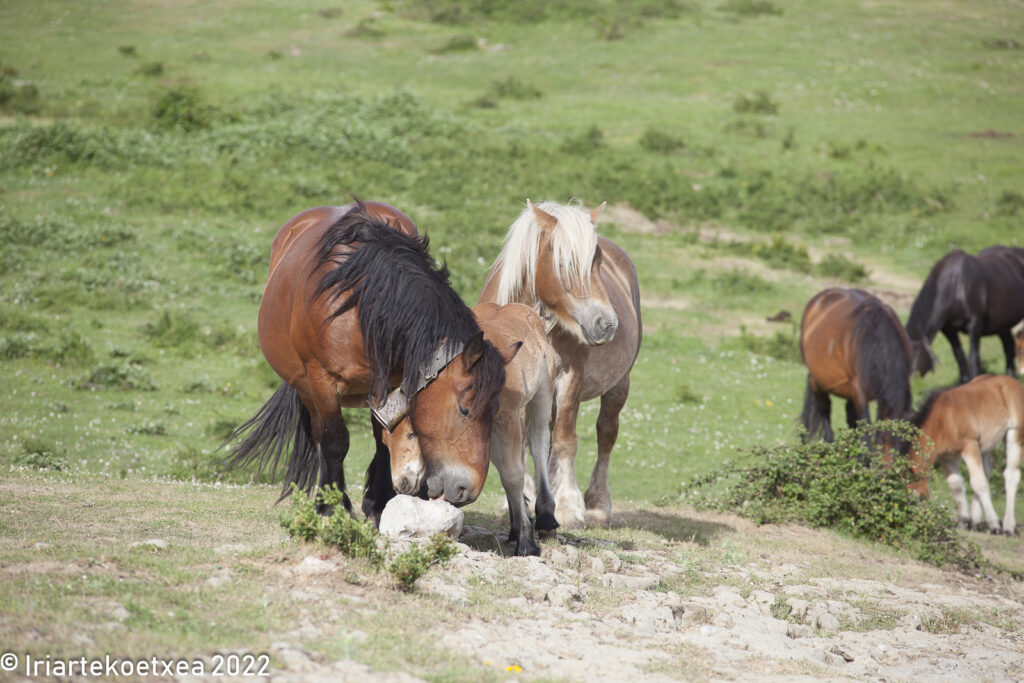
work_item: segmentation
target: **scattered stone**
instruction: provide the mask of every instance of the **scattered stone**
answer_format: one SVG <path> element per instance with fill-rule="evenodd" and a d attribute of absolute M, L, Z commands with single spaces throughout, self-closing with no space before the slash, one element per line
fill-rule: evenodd
<path fill-rule="evenodd" d="M 791 608 L 791 616 L 798 619 L 803 619 L 806 617 L 810 604 L 808 601 L 802 599 L 790 597 L 785 601 Z"/>
<path fill-rule="evenodd" d="M 137 548 L 148 548 L 154 550 L 164 550 L 168 548 L 167 542 L 158 538 L 155 538 L 133 543 L 129 546 L 130 551 Z"/>
<path fill-rule="evenodd" d="M 605 549 L 600 552 L 598 556 L 604 563 L 607 571 L 614 572 L 620 571 L 622 564 L 621 560 L 618 557 L 613 551 Z"/>
<path fill-rule="evenodd" d="M 589 572 L 595 575 L 600 575 L 605 573 L 606 569 L 604 561 L 599 557 L 593 557 L 590 561 Z"/>
<path fill-rule="evenodd" d="M 814 615 L 814 625 L 822 631 L 833 633 L 839 631 L 840 627 L 839 619 L 834 615 L 827 612 L 819 612 Z"/>
<path fill-rule="evenodd" d="M 387 503 L 381 515 L 379 528 L 381 533 L 397 539 L 426 539 L 438 533 L 443 533 L 454 540 L 459 538 L 463 528 L 464 512 L 443 500 L 428 501 L 406 495 L 397 495 Z"/>
<path fill-rule="evenodd" d="M 808 638 L 813 637 L 814 633 L 813 628 L 805 624 L 797 624 L 789 623 L 787 630 L 787 636 L 792 639 Z"/>
<path fill-rule="evenodd" d="M 839 646 L 838 645 L 834 645 L 830 648 L 829 652 L 836 655 L 840 656 L 845 662 L 853 662 L 854 658 Z"/>
<path fill-rule="evenodd" d="M 657 587 L 660 582 L 659 577 L 653 576 L 634 576 L 618 574 L 604 574 L 599 577 L 602 584 L 606 586 L 631 590 L 648 590 Z"/>
<path fill-rule="evenodd" d="M 232 579 L 230 575 L 225 572 L 213 575 L 206 580 L 206 584 L 213 588 L 217 588 L 231 583 Z"/>
<path fill-rule="evenodd" d="M 109 603 L 108 612 L 109 616 L 119 622 L 123 622 L 131 616 L 131 612 L 122 605 L 116 602 Z"/>
<path fill-rule="evenodd" d="M 249 547 L 244 544 L 225 544 L 216 547 L 212 550 L 217 554 L 226 555 L 238 555 L 243 554 L 249 551 Z"/>
<path fill-rule="evenodd" d="M 35 550 L 45 550 L 51 548 L 53 544 L 46 542 L 38 542 L 33 545 Z"/>
<path fill-rule="evenodd" d="M 713 613 L 705 607 L 697 604 L 686 603 L 682 605 L 684 611 L 681 617 L 681 625 L 701 625 L 709 623 L 712 619 Z"/>
<path fill-rule="evenodd" d="M 545 601 L 555 607 L 566 607 L 570 608 L 577 604 L 581 604 L 583 599 L 581 595 L 574 586 L 566 584 L 559 584 L 549 589 L 545 595 Z"/>
<path fill-rule="evenodd" d="M 300 564 L 296 566 L 294 571 L 301 575 L 310 575 L 323 573 L 335 570 L 337 567 L 331 562 L 315 556 L 306 556 Z"/>
<path fill-rule="evenodd" d="M 549 564 L 555 567 L 562 568 L 567 568 L 569 565 L 569 556 L 557 549 L 552 549 L 542 554 Z"/>

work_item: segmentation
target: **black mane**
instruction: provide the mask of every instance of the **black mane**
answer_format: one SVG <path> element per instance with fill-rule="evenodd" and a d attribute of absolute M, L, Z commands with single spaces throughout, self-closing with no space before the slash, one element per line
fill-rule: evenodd
<path fill-rule="evenodd" d="M 328 321 L 356 307 L 365 350 L 371 365 L 371 386 L 369 397 L 372 404 L 379 405 L 387 395 L 389 378 L 400 371 L 402 378 L 401 385 L 407 396 L 414 397 L 421 367 L 429 364 L 442 344 L 451 349 L 481 331 L 473 314 L 450 285 L 446 264 L 438 266 L 427 250 L 430 240 L 402 233 L 389 222 L 370 215 L 361 201 L 326 231 L 317 247 L 318 262 L 335 264 L 320 280 L 315 296 L 327 293 L 333 303 L 344 296 Z M 474 413 L 497 395 L 504 383 L 504 365 L 499 353 L 487 342 L 482 358 L 472 367 L 477 405 L 473 406 Z M 349 246 L 355 250 L 340 256 L 334 252 L 337 246 Z"/>
<path fill-rule="evenodd" d="M 955 387 L 950 386 L 948 387 L 942 387 L 934 389 L 927 393 L 923 399 L 919 407 L 908 417 L 908 421 L 916 427 L 920 428 L 929 416 L 937 399 L 948 390 Z"/>

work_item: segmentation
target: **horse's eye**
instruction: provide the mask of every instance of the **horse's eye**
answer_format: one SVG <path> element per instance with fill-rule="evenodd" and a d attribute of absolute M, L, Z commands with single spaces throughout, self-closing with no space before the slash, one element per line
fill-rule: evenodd
<path fill-rule="evenodd" d="M 468 417 L 470 413 L 469 409 L 457 404 L 458 410 L 461 416 L 464 417 Z"/>
<path fill-rule="evenodd" d="M 417 434 L 414 432 L 409 432 L 407 435 L 407 440 L 412 440 L 417 439 Z"/>

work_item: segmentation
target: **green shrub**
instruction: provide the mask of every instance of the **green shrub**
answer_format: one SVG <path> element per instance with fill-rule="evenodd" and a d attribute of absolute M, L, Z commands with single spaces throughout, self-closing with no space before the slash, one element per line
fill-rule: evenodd
<path fill-rule="evenodd" d="M 188 314 L 173 312 L 166 308 L 159 316 L 155 322 L 145 324 L 142 329 L 143 334 L 156 346 L 162 348 L 191 348 L 199 340 L 199 325 Z"/>
<path fill-rule="evenodd" d="M 12 67 L 0 64 L 0 112 L 6 112 L 20 114 L 34 114 L 39 112 L 40 108 L 38 87 L 33 83 L 18 78 L 19 71 Z"/>
<path fill-rule="evenodd" d="M 795 363 L 802 363 L 802 357 L 800 352 L 798 335 L 795 328 L 788 332 L 777 331 L 771 336 L 760 336 L 750 333 L 745 326 L 741 326 L 740 343 L 743 348 L 758 355 L 774 358 L 778 360 Z"/>
<path fill-rule="evenodd" d="M 639 140 L 639 145 L 647 151 L 663 154 L 669 154 L 685 148 L 684 142 L 679 138 L 671 134 L 659 129 L 647 128 Z"/>
<path fill-rule="evenodd" d="M 583 155 L 590 154 L 599 151 L 605 146 L 604 141 L 604 135 L 600 128 L 596 126 L 592 126 L 580 134 L 568 137 L 561 145 L 561 150 L 568 154 L 579 154 Z"/>
<path fill-rule="evenodd" d="M 381 539 L 379 532 L 369 520 L 356 520 L 344 510 L 342 493 L 333 485 L 323 488 L 315 498 L 306 495 L 293 484 L 291 508 L 282 514 L 281 523 L 291 536 L 307 542 L 318 542 L 337 549 L 345 556 L 365 560 L 376 570 L 384 569 L 391 575 L 400 589 L 411 590 L 415 582 L 434 564 L 448 562 L 457 552 L 455 545 L 443 534 L 436 534 L 426 546 L 412 543 L 407 551 L 389 556 L 389 544 Z M 317 501 L 333 507 L 332 515 L 325 517 L 317 514 Z"/>
<path fill-rule="evenodd" d="M 70 386 L 79 390 L 93 390 L 154 391 L 158 389 L 148 374 L 140 364 L 130 361 L 119 363 L 106 363 L 97 366 L 87 374 L 72 381 Z"/>
<path fill-rule="evenodd" d="M 167 90 L 158 98 L 153 107 L 152 114 L 154 121 L 163 128 L 178 128 L 189 131 L 209 128 L 213 123 L 216 111 L 214 107 L 204 102 L 196 89 L 184 86 L 177 86 Z"/>
<path fill-rule="evenodd" d="M 437 54 L 445 54 L 459 52 L 475 51 L 479 49 L 477 41 L 473 36 L 466 34 L 461 34 L 450 37 L 442 46 L 433 51 Z"/>
<path fill-rule="evenodd" d="M 1006 216 L 1017 216 L 1024 208 L 1024 196 L 1019 192 L 1008 190 L 1002 193 L 997 200 L 996 205 L 998 214 Z"/>
<path fill-rule="evenodd" d="M 14 458 L 15 465 L 31 467 L 37 469 L 45 469 L 61 471 L 67 469 L 68 465 L 66 451 L 42 439 L 31 437 L 24 440 L 22 444 L 22 453 Z"/>
<path fill-rule="evenodd" d="M 139 66 L 135 73 L 142 75 L 152 77 L 163 76 L 165 69 L 163 62 L 157 61 L 145 63 Z"/>
<path fill-rule="evenodd" d="M 743 16 L 781 15 L 783 11 L 770 1 L 766 0 L 728 0 L 721 5 L 721 10 Z"/>
<path fill-rule="evenodd" d="M 911 469 L 909 458 L 902 455 L 887 456 L 874 444 L 888 439 L 905 442 L 916 439 L 917 430 L 907 423 L 883 422 L 840 431 L 832 444 L 823 441 L 755 449 L 753 465 L 730 462 L 715 472 L 698 478 L 686 497 L 696 505 L 740 514 L 759 523 L 797 522 L 816 527 L 830 528 L 850 535 L 907 550 L 915 558 L 940 566 L 950 565 L 963 569 L 977 568 L 986 564 L 977 547 L 958 532 L 956 520 L 949 510 L 907 488 L 920 478 Z"/>
<path fill-rule="evenodd" d="M 823 260 L 814 266 L 814 272 L 820 276 L 834 278 L 851 283 L 860 283 L 867 279 L 869 272 L 863 265 L 851 260 L 840 254 L 828 254 Z"/>
<path fill-rule="evenodd" d="M 531 84 L 525 82 L 515 76 L 510 76 L 504 79 L 493 81 L 489 89 L 489 93 L 495 98 L 501 98 L 519 100 L 527 100 L 538 99 L 542 97 L 541 91 Z"/>
<path fill-rule="evenodd" d="M 778 103 L 765 91 L 759 91 L 752 95 L 741 95 L 733 102 L 733 110 L 738 113 L 747 113 L 769 115 L 775 115 L 778 111 Z"/>

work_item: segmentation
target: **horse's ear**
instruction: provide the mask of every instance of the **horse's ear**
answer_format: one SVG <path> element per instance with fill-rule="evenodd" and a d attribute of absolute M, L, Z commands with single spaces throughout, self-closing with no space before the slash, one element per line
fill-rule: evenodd
<path fill-rule="evenodd" d="M 606 206 L 607 202 L 603 202 L 597 207 L 590 212 L 591 220 L 592 224 L 596 225 L 599 217 L 603 210 Z"/>
<path fill-rule="evenodd" d="M 549 232 L 555 228 L 557 224 L 557 219 L 553 216 L 535 205 L 527 198 L 527 206 L 533 213 L 536 221 L 543 231 Z"/>
<path fill-rule="evenodd" d="M 475 364 L 479 361 L 483 354 L 485 349 L 485 343 L 483 339 L 483 332 L 481 331 L 475 334 L 466 341 L 462 354 L 462 361 L 465 372 L 469 373 Z"/>
<path fill-rule="evenodd" d="M 504 364 L 506 365 L 511 362 L 523 345 L 523 341 L 519 341 L 512 344 L 500 351 Z"/>

